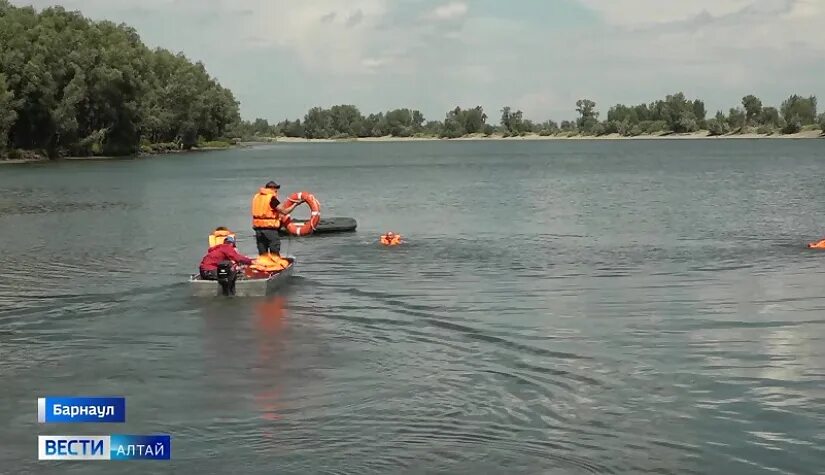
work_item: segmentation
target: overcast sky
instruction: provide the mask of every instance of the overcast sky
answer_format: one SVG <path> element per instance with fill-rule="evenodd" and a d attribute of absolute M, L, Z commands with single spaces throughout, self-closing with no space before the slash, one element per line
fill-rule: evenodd
<path fill-rule="evenodd" d="M 427 118 L 442 119 L 449 108 L 483 106 L 496 123 L 503 105 L 522 109 L 527 117 L 537 120 L 573 118 L 577 98 L 593 98 L 604 117 L 610 104 L 647 102 L 677 91 L 706 100 L 709 111 L 736 106 L 743 95 L 753 93 L 775 106 L 791 93 L 818 95 L 825 106 L 825 0 L 288 0 L 11 0 L 14 4 L 41 7 L 59 4 L 93 18 L 125 22 L 136 28 L 148 46 L 161 46 L 204 62 L 211 74 L 235 92 L 245 118 L 263 117 L 272 120 L 302 117 L 309 107 L 346 103 L 357 105 L 365 114 L 400 107 L 418 108 Z"/>

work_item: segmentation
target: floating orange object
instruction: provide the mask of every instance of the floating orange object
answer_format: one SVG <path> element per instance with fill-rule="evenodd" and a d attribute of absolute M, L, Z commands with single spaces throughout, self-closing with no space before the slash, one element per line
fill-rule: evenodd
<path fill-rule="evenodd" d="M 249 267 L 252 271 L 256 271 L 266 273 L 277 272 L 287 268 L 290 264 L 290 262 L 277 254 L 268 253 L 263 255 L 258 256 Z"/>
<path fill-rule="evenodd" d="M 291 234 L 296 236 L 309 235 L 315 231 L 320 221 L 320 204 L 316 198 L 311 193 L 305 192 L 296 192 L 287 199 L 291 203 L 290 211 L 302 203 L 306 203 L 310 207 L 311 213 L 309 221 L 305 222 L 293 222 L 290 219 L 286 225 L 286 230 Z"/>
<path fill-rule="evenodd" d="M 824 239 L 817 242 L 813 242 L 808 244 L 807 246 L 808 248 L 819 249 L 825 249 L 825 239 Z"/>
<path fill-rule="evenodd" d="M 401 236 L 392 232 L 387 232 L 380 237 L 380 244 L 388 246 L 393 246 L 398 245 L 402 243 Z"/>

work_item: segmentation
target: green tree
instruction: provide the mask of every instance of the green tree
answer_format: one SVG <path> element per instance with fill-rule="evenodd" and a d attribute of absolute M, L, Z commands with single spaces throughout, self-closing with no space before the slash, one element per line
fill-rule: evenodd
<path fill-rule="evenodd" d="M 558 123 L 552 120 L 548 120 L 536 126 L 540 135 L 553 135 L 559 133 L 560 129 Z"/>
<path fill-rule="evenodd" d="M 440 136 L 442 132 L 443 124 L 442 122 L 435 120 L 431 120 L 425 122 L 422 128 L 422 132 L 429 135 L 436 136 Z"/>
<path fill-rule="evenodd" d="M 14 96 L 12 92 L 8 91 L 4 75 L 0 72 L 0 156 L 5 155 L 9 135 L 12 125 L 15 121 L 17 116 L 15 109 Z M 4 8 L 0 3 L 0 9 Z"/>
<path fill-rule="evenodd" d="M 106 21 L 94 22 L 75 12 L 68 12 L 61 7 L 47 8 L 38 13 L 31 7 L 16 8 L 3 1 L 0 5 L 0 72 L 6 76 L 6 88 L 15 98 L 15 118 L 8 135 L 11 145 L 18 148 L 47 150 L 50 155 L 107 153 L 116 155 L 134 153 L 141 142 L 177 141 L 181 147 L 193 145 L 199 136 L 209 139 L 222 136 L 239 121 L 238 104 L 230 92 L 209 77 L 202 64 L 189 62 L 185 57 L 162 50 L 148 50 L 132 27 Z"/>
<path fill-rule="evenodd" d="M 483 131 L 486 124 L 487 116 L 484 112 L 482 106 L 477 106 L 474 108 L 462 111 L 461 112 L 462 122 L 468 134 L 475 134 Z"/>
<path fill-rule="evenodd" d="M 444 138 L 457 138 L 466 135 L 466 131 L 460 117 L 459 113 L 454 108 L 454 110 L 447 112 L 443 125 L 440 129 L 439 135 Z"/>
<path fill-rule="evenodd" d="M 329 110 L 329 118 L 331 121 L 329 134 L 332 136 L 348 136 L 346 137 L 358 136 L 361 132 L 361 128 L 363 125 L 363 117 L 358 108 L 354 105 L 346 104 L 332 106 Z"/>
<path fill-rule="evenodd" d="M 579 117 L 577 121 L 577 126 L 579 130 L 586 133 L 593 132 L 598 121 L 599 113 L 595 110 L 596 104 L 594 101 L 587 99 L 581 99 L 576 102 L 576 110 L 579 114 Z"/>
<path fill-rule="evenodd" d="M 699 128 L 704 128 L 706 124 L 706 114 L 707 114 L 705 105 L 703 101 L 697 99 L 693 101 L 693 114 Z"/>
<path fill-rule="evenodd" d="M 511 136 L 522 135 L 526 130 L 524 121 L 523 112 L 520 110 L 513 112 L 511 107 L 507 106 L 501 110 L 502 115 L 501 116 L 500 123 L 505 132 L 505 134 Z"/>
<path fill-rule="evenodd" d="M 407 137 L 420 132 L 424 118 L 420 111 L 404 108 L 402 109 L 397 109 L 387 112 L 385 116 L 387 131 L 389 135 L 401 137 Z"/>
<path fill-rule="evenodd" d="M 560 130 L 563 132 L 575 132 L 577 131 L 577 127 L 576 122 L 572 121 L 565 120 L 560 123 Z"/>
<path fill-rule="evenodd" d="M 714 118 L 707 121 L 707 125 L 710 136 L 716 136 L 723 135 L 729 133 L 730 129 L 729 123 L 727 119 L 722 111 L 718 111 Z"/>
<path fill-rule="evenodd" d="M 286 137 L 305 137 L 305 132 L 304 127 L 299 118 L 292 122 L 287 121 L 284 125 L 283 132 Z"/>
<path fill-rule="evenodd" d="M 638 123 L 639 119 L 636 107 L 629 107 L 622 104 L 617 104 L 609 109 L 607 115 L 607 122 L 617 122 Z"/>
<path fill-rule="evenodd" d="M 753 95 L 748 95 L 742 98 L 742 104 L 745 110 L 746 117 L 744 122 L 748 125 L 752 125 L 758 123 L 758 120 L 761 116 L 763 106 L 762 101 Z"/>
<path fill-rule="evenodd" d="M 728 125 L 731 130 L 740 130 L 745 125 L 746 121 L 746 115 L 744 111 L 740 108 L 731 108 L 728 115 L 727 121 Z"/>
<path fill-rule="evenodd" d="M 700 103 L 695 103 L 687 100 L 682 92 L 667 96 L 664 102 L 661 101 L 656 104 L 656 108 L 659 120 L 664 120 L 667 124 L 668 128 L 674 132 L 681 133 L 692 132 L 698 130 L 699 126 L 699 121 L 696 115 L 696 110 L 704 111 L 704 105 Z"/>
<path fill-rule="evenodd" d="M 758 118 L 758 123 L 767 126 L 775 128 L 780 128 L 784 126 L 782 119 L 779 114 L 779 111 L 774 107 L 763 107 Z"/>
<path fill-rule="evenodd" d="M 785 134 L 794 134 L 800 132 L 802 128 L 803 124 L 798 114 L 794 114 L 786 120 L 786 124 L 781 131 Z"/>
<path fill-rule="evenodd" d="M 333 122 L 332 117 L 329 111 L 320 107 L 314 107 L 307 112 L 304 118 L 304 131 L 306 138 L 315 139 L 327 139 L 334 135 Z"/>
<path fill-rule="evenodd" d="M 784 101 L 781 106 L 782 116 L 789 125 L 792 122 L 799 122 L 801 126 L 814 124 L 817 117 L 817 99 L 814 95 L 807 98 L 794 94 Z"/>

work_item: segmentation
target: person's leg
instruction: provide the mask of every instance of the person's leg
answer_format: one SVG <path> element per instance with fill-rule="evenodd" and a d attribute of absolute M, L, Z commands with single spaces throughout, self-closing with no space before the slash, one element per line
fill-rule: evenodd
<path fill-rule="evenodd" d="M 265 234 L 265 230 L 257 229 L 255 231 L 255 235 L 258 253 L 259 255 L 263 255 L 267 253 L 269 243 L 267 238 Z"/>
<path fill-rule="evenodd" d="M 210 271 L 200 270 L 200 275 L 201 279 L 206 280 L 217 280 L 217 274 L 215 270 Z"/>
<path fill-rule="evenodd" d="M 280 238 L 276 229 L 268 229 L 263 232 L 265 232 L 268 243 L 267 247 L 268 251 L 276 254 L 280 254 L 280 249 L 281 245 Z"/>

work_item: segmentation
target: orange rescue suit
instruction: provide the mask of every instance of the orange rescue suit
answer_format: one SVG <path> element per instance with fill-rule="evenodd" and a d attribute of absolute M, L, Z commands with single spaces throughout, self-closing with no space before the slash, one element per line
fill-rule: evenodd
<path fill-rule="evenodd" d="M 268 253 L 263 255 L 258 256 L 249 267 L 252 269 L 263 272 L 276 272 L 284 269 L 290 265 L 288 260 L 277 255 L 277 254 Z"/>
<path fill-rule="evenodd" d="M 825 249 L 825 239 L 822 240 L 817 242 L 810 243 L 808 244 L 808 248 L 822 249 Z"/>
<path fill-rule="evenodd" d="M 276 196 L 277 192 L 275 190 L 266 188 L 260 188 L 258 193 L 253 197 L 251 206 L 252 222 L 252 228 L 280 229 L 281 225 L 281 215 L 277 211 L 273 210 L 270 204 L 272 199 Z"/>
<path fill-rule="evenodd" d="M 381 235 L 380 241 L 382 245 L 387 245 L 391 246 L 401 244 L 401 236 L 396 234 L 391 235 L 387 234 Z"/>

